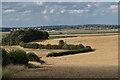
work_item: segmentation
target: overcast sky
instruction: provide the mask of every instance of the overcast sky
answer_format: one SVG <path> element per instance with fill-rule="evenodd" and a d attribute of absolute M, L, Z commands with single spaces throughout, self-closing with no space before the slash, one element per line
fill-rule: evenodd
<path fill-rule="evenodd" d="M 9 27 L 16 26 L 32 26 L 49 25 L 70 25 L 87 24 L 118 24 L 118 3 L 108 2 L 96 2 L 98 3 L 92 2 L 91 3 L 85 2 L 3 2 L 2 7 L 2 20 L 3 26 L 11 26 Z"/>

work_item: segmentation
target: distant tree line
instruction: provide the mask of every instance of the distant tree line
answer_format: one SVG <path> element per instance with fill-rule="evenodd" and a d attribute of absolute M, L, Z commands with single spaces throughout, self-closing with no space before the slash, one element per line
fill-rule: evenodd
<path fill-rule="evenodd" d="M 0 31 L 4 32 L 8 32 L 15 29 L 25 29 L 29 28 L 30 30 L 30 28 L 34 29 L 47 30 L 58 30 L 71 29 L 82 29 L 87 30 L 85 29 L 92 30 L 97 30 L 110 29 L 120 29 L 119 25 L 113 25 L 99 24 L 88 24 L 84 25 L 58 25 L 54 26 L 56 25 L 50 26 L 44 26 L 30 27 L 22 27 L 24 28 L 20 27 L 16 27 L 18 28 L 13 27 L 13 28 L 6 27 L 4 28 L 5 27 L 0 28 Z"/>
<path fill-rule="evenodd" d="M 78 29 L 91 30 L 97 30 L 110 29 L 119 29 L 120 27 L 117 26 L 119 25 L 110 25 L 96 24 L 88 24 L 86 25 L 66 25 L 52 26 L 38 26 L 38 28 L 40 28 L 42 30 L 58 30 L 71 29 Z"/>
<path fill-rule="evenodd" d="M 2 41 L 2 45 L 19 45 L 21 41 L 22 42 L 25 42 L 26 43 L 30 42 L 34 40 L 43 39 L 48 39 L 49 35 L 46 31 L 41 31 L 37 29 L 20 29 L 22 30 L 18 30 L 12 31 L 8 34 L 4 36 L 3 35 Z"/>

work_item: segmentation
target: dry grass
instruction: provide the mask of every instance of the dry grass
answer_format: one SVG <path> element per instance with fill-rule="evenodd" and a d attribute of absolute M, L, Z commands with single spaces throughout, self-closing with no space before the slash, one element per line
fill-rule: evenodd
<path fill-rule="evenodd" d="M 9 64 L 11 65 L 7 65 L 6 67 L 3 67 L 2 74 L 2 78 L 9 78 L 16 73 L 21 71 L 25 69 L 25 66 L 21 65 L 17 65 Z"/>

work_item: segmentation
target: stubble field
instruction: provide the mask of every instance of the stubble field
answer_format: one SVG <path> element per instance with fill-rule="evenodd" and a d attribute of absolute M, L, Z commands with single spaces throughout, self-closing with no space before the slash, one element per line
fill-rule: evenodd
<path fill-rule="evenodd" d="M 37 42 L 35 43 L 46 44 L 57 44 L 59 40 L 63 40 L 69 44 L 81 44 L 81 43 L 87 46 L 88 45 L 92 46 L 92 48 L 97 49 L 93 52 L 86 53 L 80 54 L 70 55 L 58 57 L 51 57 L 49 58 L 45 57 L 48 52 L 59 52 L 64 50 L 42 50 L 24 49 L 18 46 L 8 47 L 10 46 L 5 46 L 4 48 L 8 50 L 13 49 L 20 49 L 24 50 L 28 52 L 35 52 L 38 56 L 42 57 L 42 61 L 43 60 L 47 63 L 42 65 L 38 63 L 33 63 L 39 66 L 39 68 L 35 68 L 27 69 L 24 71 L 18 73 L 11 77 L 18 78 L 117 78 L 118 76 L 118 35 L 110 35 L 108 36 L 91 36 L 81 37 L 67 38 L 51 39 L 41 42 Z"/>

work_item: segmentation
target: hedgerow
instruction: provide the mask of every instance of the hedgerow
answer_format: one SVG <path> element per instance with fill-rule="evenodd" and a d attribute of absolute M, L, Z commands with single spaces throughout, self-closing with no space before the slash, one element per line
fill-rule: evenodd
<path fill-rule="evenodd" d="M 26 48 L 39 49 L 59 49 L 72 50 L 77 50 L 85 48 L 85 46 L 83 44 L 75 45 L 66 44 L 63 40 L 60 40 L 58 45 L 54 45 L 48 44 L 46 45 L 34 43 L 26 43 L 22 42 L 21 41 L 20 46 Z"/>
<path fill-rule="evenodd" d="M 73 50 L 62 52 L 53 52 L 47 53 L 49 54 L 45 57 L 54 57 L 61 56 L 74 54 L 87 52 L 93 51 L 93 50 L 90 46 L 86 46 L 85 48 L 78 50 Z"/>

